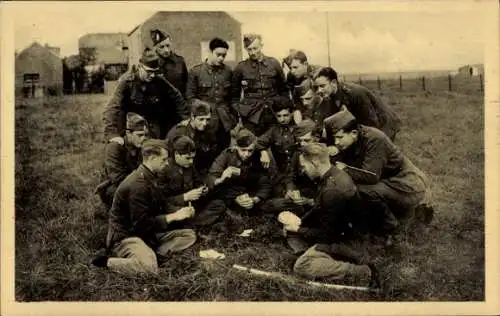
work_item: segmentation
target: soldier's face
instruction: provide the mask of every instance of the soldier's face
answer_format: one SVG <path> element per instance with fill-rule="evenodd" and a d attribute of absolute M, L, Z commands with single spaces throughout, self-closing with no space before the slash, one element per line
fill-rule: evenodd
<path fill-rule="evenodd" d="M 299 78 L 303 78 L 307 73 L 307 62 L 302 63 L 300 60 L 296 59 L 293 59 L 290 65 L 290 71 L 294 77 Z"/>
<path fill-rule="evenodd" d="M 155 49 L 157 53 L 160 57 L 166 58 L 167 57 L 171 54 L 172 50 L 172 43 L 170 38 L 168 38 L 163 41 L 159 43 L 155 46 Z"/>
<path fill-rule="evenodd" d="M 219 66 L 223 64 L 227 55 L 227 49 L 220 47 L 216 48 L 212 51 L 212 53 L 211 59 L 213 65 Z"/>
<path fill-rule="evenodd" d="M 334 141 L 335 145 L 340 151 L 345 150 L 348 148 L 357 140 L 358 136 L 358 132 L 359 131 L 355 130 L 349 132 L 345 132 L 341 130 L 334 134 Z"/>
<path fill-rule="evenodd" d="M 256 60 L 260 59 L 261 55 L 262 45 L 261 40 L 257 39 L 253 41 L 246 49 L 250 59 L 255 60 Z"/>
<path fill-rule="evenodd" d="M 254 151 L 255 147 L 255 146 L 253 143 L 251 146 L 247 147 L 241 147 L 237 146 L 237 151 L 239 156 L 241 160 L 245 161 L 249 159 L 252 155 Z"/>
<path fill-rule="evenodd" d="M 158 172 L 162 170 L 168 166 L 168 154 L 167 150 L 163 149 L 162 149 L 160 155 L 151 158 L 150 165 L 154 170 L 151 171 Z"/>
<path fill-rule="evenodd" d="M 195 129 L 199 131 L 204 131 L 207 127 L 211 118 L 211 115 L 206 115 L 204 116 L 192 116 L 192 121 Z"/>
<path fill-rule="evenodd" d="M 131 144 L 136 147 L 139 148 L 141 148 L 143 143 L 146 138 L 147 134 L 145 130 L 141 131 L 134 131 L 130 132 L 128 138 Z"/>
<path fill-rule="evenodd" d="M 324 98 L 336 93 L 338 89 L 338 84 L 336 80 L 332 80 L 330 81 L 327 77 L 323 76 L 319 77 L 315 80 L 315 85 L 317 89 L 317 93 L 322 97 Z"/>
<path fill-rule="evenodd" d="M 285 109 L 276 113 L 276 118 L 279 124 L 284 125 L 286 125 L 290 123 L 292 117 L 291 113 L 289 109 Z"/>
<path fill-rule="evenodd" d="M 194 152 L 185 154 L 181 154 L 176 152 L 174 155 L 175 163 L 184 168 L 188 168 L 192 166 L 194 162 L 195 154 Z"/>
<path fill-rule="evenodd" d="M 318 177 L 319 175 L 317 168 L 313 165 L 313 163 L 305 159 L 304 159 L 303 155 L 300 155 L 299 158 L 299 163 L 302 173 L 306 174 L 310 179 L 314 179 Z"/>
<path fill-rule="evenodd" d="M 302 104 L 307 108 L 312 108 L 312 107 L 314 104 L 315 94 L 312 89 L 309 89 L 305 94 L 300 97 Z"/>
<path fill-rule="evenodd" d="M 308 145 L 316 141 L 317 141 L 316 137 L 312 136 L 312 132 L 310 132 L 306 134 L 305 135 L 297 137 L 298 140 L 301 148 L 303 148 Z"/>

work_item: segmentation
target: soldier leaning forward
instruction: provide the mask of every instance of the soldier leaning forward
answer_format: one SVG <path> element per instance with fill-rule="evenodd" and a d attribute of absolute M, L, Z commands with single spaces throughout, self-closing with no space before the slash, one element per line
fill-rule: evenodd
<path fill-rule="evenodd" d="M 187 108 L 186 103 L 179 91 L 167 81 L 161 77 L 156 76 L 158 69 L 158 58 L 155 53 L 146 48 L 139 64 L 126 73 L 119 79 L 117 87 L 110 101 L 105 107 L 103 114 L 104 122 L 104 131 L 106 139 L 117 141 L 124 143 L 122 138 L 125 133 L 125 123 L 126 113 L 130 112 L 134 112 L 141 115 L 147 120 L 152 138 L 164 138 L 171 127 L 183 119 L 187 118 Z"/>
<path fill-rule="evenodd" d="M 212 116 L 210 105 L 206 102 L 197 100 L 193 100 L 191 107 L 191 115 L 189 119 L 179 123 L 169 131 L 166 138 L 169 150 L 173 150 L 173 145 L 176 139 L 181 136 L 187 136 L 195 142 L 196 150 L 195 167 L 200 174 L 205 175 L 216 157 L 221 153 L 224 147 L 219 143 L 216 130 L 209 124 L 214 123 L 210 120 Z"/>
<path fill-rule="evenodd" d="M 209 174 L 209 187 L 216 190 L 217 197 L 224 200 L 227 207 L 235 211 L 239 211 L 243 213 L 252 213 L 271 195 L 271 178 L 274 172 L 274 164 L 268 168 L 264 168 L 260 161 L 260 154 L 255 151 L 255 144 L 257 139 L 253 133 L 246 129 L 241 129 L 236 136 L 236 146 L 225 149 L 216 159 L 210 169 Z"/>
<path fill-rule="evenodd" d="M 139 166 L 142 159 L 140 152 L 143 142 L 147 135 L 147 124 L 144 118 L 130 111 L 127 115 L 126 135 L 124 137 L 124 144 L 113 142 L 107 143 L 105 148 L 104 163 L 104 174 L 105 180 L 96 188 L 96 192 L 100 197 L 102 201 L 107 207 L 108 211 L 111 206 L 115 192 L 119 184 L 133 171 Z"/>
<path fill-rule="evenodd" d="M 100 250 L 92 259 L 91 263 L 99 267 L 107 268 L 113 271 L 129 274 L 158 274 L 157 256 L 168 257 L 173 252 L 184 250 L 194 244 L 196 240 L 196 233 L 191 229 L 171 230 L 172 222 L 181 221 L 194 216 L 194 209 L 190 207 L 181 208 L 174 212 L 167 213 L 159 184 L 159 174 L 166 167 L 168 160 L 168 154 L 164 140 L 145 140 L 142 149 L 143 163 L 118 186 L 110 212 L 109 226 L 106 244 L 108 248 Z"/>
<path fill-rule="evenodd" d="M 167 208 L 167 212 L 176 210 L 191 203 L 195 210 L 195 216 L 187 221 L 180 223 L 181 227 L 188 225 L 201 226 L 209 225 L 215 222 L 225 212 L 225 203 L 221 200 L 212 199 L 213 195 L 209 192 L 202 175 L 199 174 L 194 164 L 196 153 L 195 143 L 187 136 L 181 136 L 174 141 L 172 148 L 173 157 L 170 157 L 170 161 L 169 165 L 162 174 L 161 179 L 162 190 L 166 196 Z"/>
<path fill-rule="evenodd" d="M 244 35 L 244 45 L 249 55 L 249 58 L 239 63 L 236 67 L 233 74 L 232 93 L 232 106 L 239 114 L 244 126 L 252 131 L 255 135 L 260 136 L 276 121 L 271 111 L 271 107 L 276 97 L 289 97 L 289 93 L 285 81 L 283 70 L 278 60 L 274 58 L 265 56 L 261 51 L 262 47 L 261 38 L 259 35 Z"/>

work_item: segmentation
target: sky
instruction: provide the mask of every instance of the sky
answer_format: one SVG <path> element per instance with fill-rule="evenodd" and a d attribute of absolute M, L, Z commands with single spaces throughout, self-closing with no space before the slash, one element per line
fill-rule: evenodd
<path fill-rule="evenodd" d="M 385 11 L 363 3 L 327 13 L 310 5 L 298 7 L 296 2 L 273 7 L 268 5 L 238 6 L 226 3 L 202 9 L 224 10 L 241 22 L 243 33 L 252 32 L 262 34 L 264 43 L 264 51 L 267 55 L 279 58 L 284 58 L 290 48 L 304 50 L 312 64 L 328 65 L 327 20 L 330 37 L 330 54 L 332 66 L 344 73 L 392 72 L 413 70 L 454 69 L 466 64 L 482 63 L 484 58 L 485 22 L 483 11 L 446 10 L 413 10 L 407 8 L 400 11 Z M 20 2 L 9 5 L 10 15 L 14 18 L 14 47 L 19 51 L 36 41 L 61 48 L 61 57 L 77 53 L 78 38 L 86 33 L 99 32 L 128 32 L 158 10 L 200 10 L 200 5 L 193 3 L 172 4 L 163 2 L 134 4 L 109 2 L 99 3 L 73 2 L 39 3 Z M 338 9 L 330 4 L 327 10 Z"/>

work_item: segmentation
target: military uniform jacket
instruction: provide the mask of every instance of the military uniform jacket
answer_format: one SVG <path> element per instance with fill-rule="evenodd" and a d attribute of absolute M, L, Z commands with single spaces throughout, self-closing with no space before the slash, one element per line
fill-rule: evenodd
<path fill-rule="evenodd" d="M 196 149 L 195 166 L 197 170 L 201 172 L 209 169 L 212 163 L 222 150 L 219 145 L 217 137 L 216 130 L 208 127 L 203 132 L 197 131 L 191 126 L 189 121 L 179 123 L 172 128 L 167 135 L 167 145 L 171 152 L 173 152 L 173 145 L 176 139 L 181 136 L 188 136 L 194 141 Z"/>
<path fill-rule="evenodd" d="M 223 194 L 225 199 L 231 200 L 235 198 L 239 195 L 245 193 L 256 196 L 263 200 L 267 199 L 271 193 L 271 181 L 275 166 L 271 166 L 267 169 L 263 168 L 260 162 L 260 155 L 256 150 L 250 159 L 245 162 L 241 161 L 235 148 L 227 148 L 221 153 L 213 163 L 209 171 L 208 183 L 209 187 L 213 188 L 215 180 L 220 177 L 225 169 L 230 166 L 239 167 L 241 171 L 240 176 L 234 176 L 230 179 L 226 179 L 223 183 L 218 185 L 217 188 L 222 187 Z"/>
<path fill-rule="evenodd" d="M 188 168 L 184 168 L 175 163 L 175 159 L 170 157 L 169 165 L 165 170 L 160 177 L 160 182 L 161 190 L 167 204 L 167 213 L 175 211 L 182 207 L 187 206 L 187 204 L 184 200 L 183 194 L 204 184 L 202 177 L 193 166 Z"/>
<path fill-rule="evenodd" d="M 139 79 L 133 70 L 126 73 L 119 79 L 117 87 L 108 103 L 105 107 L 103 114 L 104 122 L 104 132 L 107 139 L 125 135 L 126 119 L 127 112 L 134 112 L 144 117 L 148 123 L 153 138 L 164 138 L 171 127 L 188 116 L 186 103 L 177 89 L 164 79 L 160 77 L 154 77 L 151 82 L 144 82 Z"/>
<path fill-rule="evenodd" d="M 347 224 L 344 220 L 350 212 L 355 212 L 359 202 L 359 197 L 356 186 L 347 173 L 332 166 L 323 176 L 319 181 L 316 195 L 314 198 L 314 205 L 308 216 L 306 215 L 303 219 L 301 227 L 298 232 L 304 236 L 306 240 L 318 243 L 329 243 L 333 242 L 336 235 L 341 233 L 343 223 Z"/>
<path fill-rule="evenodd" d="M 356 184 L 373 185 L 382 181 L 388 186 L 401 192 L 421 192 L 425 191 L 426 180 L 424 174 L 411 163 L 409 159 L 405 157 L 398 147 L 393 144 L 385 133 L 375 128 L 361 125 L 359 129 L 359 136 L 357 141 L 349 148 L 339 153 L 339 159 L 346 164 L 372 172 L 374 174 L 369 174 L 346 168 L 345 170 L 351 177 Z"/>
<path fill-rule="evenodd" d="M 353 83 L 339 83 L 339 89 L 336 95 L 332 97 L 332 101 L 336 103 L 336 107 L 340 107 L 343 105 L 356 117 L 357 121 L 361 124 L 378 128 L 388 135 L 390 139 L 394 139 L 396 133 L 400 130 L 401 122 L 395 111 L 386 104 L 370 90 L 360 85 Z"/>
<path fill-rule="evenodd" d="M 232 94 L 232 106 L 240 115 L 254 123 L 258 124 L 263 110 L 272 106 L 273 98 L 278 96 L 290 98 L 289 93 L 286 85 L 283 70 L 278 60 L 271 57 L 264 56 L 263 61 L 255 61 L 248 59 L 240 62 L 233 71 Z M 240 103 L 241 93 L 242 89 L 244 95 L 243 99 Z"/>
<path fill-rule="evenodd" d="M 301 195 L 309 198 L 313 198 L 317 192 L 317 188 L 318 184 L 314 181 L 309 178 L 303 171 L 300 165 L 299 158 L 301 152 L 298 148 L 294 153 L 288 166 L 284 180 L 287 191 L 300 190 Z"/>
<path fill-rule="evenodd" d="M 145 166 L 141 164 L 138 168 L 125 178 L 125 180 L 118 186 L 110 212 L 109 225 L 107 240 L 107 247 L 112 248 L 115 244 L 128 237 L 138 237 L 151 247 L 154 248 L 158 246 L 158 241 L 154 233 L 163 232 L 167 229 L 166 221 L 162 215 L 165 214 L 165 204 L 158 186 L 158 178 Z"/>
<path fill-rule="evenodd" d="M 270 129 L 260 136 L 257 142 L 256 150 L 259 151 L 270 148 L 276 162 L 278 171 L 285 171 L 290 163 L 292 156 L 296 149 L 296 141 L 294 136 L 295 124 L 291 123 L 291 124 L 284 126 L 278 124 L 271 127 Z"/>
<path fill-rule="evenodd" d="M 217 67 L 204 62 L 193 67 L 189 73 L 186 96 L 187 100 L 197 99 L 208 102 L 215 107 L 213 109 L 224 128 L 228 132 L 236 123 L 236 115 L 230 106 L 231 100 L 231 91 L 232 71 L 229 66 L 224 65 Z"/>
<path fill-rule="evenodd" d="M 291 93 L 294 104 L 298 107 L 301 103 L 300 97 L 298 89 L 302 83 L 306 80 L 313 80 L 314 74 L 322 67 L 315 65 L 309 65 L 307 74 L 304 77 L 300 78 L 295 77 L 291 72 L 288 72 L 286 78 L 286 84 L 288 88 Z"/>
<path fill-rule="evenodd" d="M 176 54 L 172 54 L 166 58 L 159 58 L 159 65 L 160 71 L 163 77 L 168 81 L 180 92 L 183 97 L 185 97 L 188 78 L 188 72 L 186 64 L 184 58 L 181 56 Z"/>

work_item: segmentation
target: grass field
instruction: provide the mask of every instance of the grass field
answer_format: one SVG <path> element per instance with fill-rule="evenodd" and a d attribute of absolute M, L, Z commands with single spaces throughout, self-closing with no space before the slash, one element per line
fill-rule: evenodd
<path fill-rule="evenodd" d="M 88 260 L 94 251 L 103 245 L 107 227 L 106 221 L 95 215 L 103 210 L 100 201 L 92 193 L 100 175 L 103 151 L 101 111 L 107 95 L 78 95 L 44 100 L 17 100 L 16 105 L 16 281 L 15 294 L 18 301 L 264 301 L 457 301 L 484 300 L 484 193 L 483 96 L 451 93 L 421 94 L 385 93 L 382 97 L 400 112 L 405 125 L 396 142 L 404 151 L 432 180 L 433 200 L 437 213 L 429 231 L 425 235 L 419 227 L 404 240 L 398 253 L 386 253 L 380 244 L 369 245 L 367 252 L 370 256 L 382 258 L 382 271 L 387 289 L 382 294 L 314 289 L 305 285 L 246 275 L 228 268 L 234 263 L 290 274 L 295 259 L 278 236 L 270 234 L 254 240 L 219 233 L 211 239 L 202 239 L 190 249 L 172 258 L 163 265 L 159 276 L 144 278 L 127 277 L 87 266 Z M 226 260 L 206 261 L 198 257 L 198 250 L 210 248 L 226 253 Z"/>

